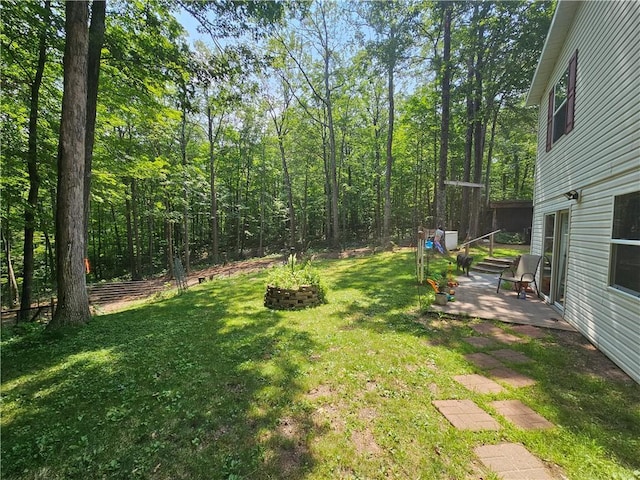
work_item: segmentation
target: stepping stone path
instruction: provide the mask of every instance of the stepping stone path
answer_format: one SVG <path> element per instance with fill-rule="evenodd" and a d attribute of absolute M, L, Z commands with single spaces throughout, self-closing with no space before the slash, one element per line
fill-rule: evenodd
<path fill-rule="evenodd" d="M 471 400 L 437 400 L 432 402 L 435 407 L 445 416 L 454 427 L 463 430 L 479 431 L 486 430 L 499 430 L 500 426 L 491 416 L 479 407 Z"/>
<path fill-rule="evenodd" d="M 512 330 L 516 331 L 517 333 L 529 336 L 529 337 L 538 339 L 543 338 L 548 334 L 545 331 L 537 327 L 530 325 L 518 325 L 512 327 Z"/>
<path fill-rule="evenodd" d="M 517 388 L 530 386 L 536 383 L 533 379 L 522 374 L 507 367 L 502 366 L 488 370 L 489 375 L 495 379 L 512 387 Z"/>
<path fill-rule="evenodd" d="M 505 480 L 553 480 L 553 476 L 543 463 L 520 444 L 504 443 L 497 445 L 482 445 L 473 450 L 484 465 Z M 535 380 L 505 366 L 502 362 L 513 364 L 522 364 L 534 361 L 522 353 L 506 348 L 486 352 L 479 352 L 465 355 L 465 359 L 479 368 L 488 371 L 488 375 L 505 384 L 515 388 L 525 387 L 535 384 Z M 470 400 L 434 400 L 433 404 L 448 421 L 457 429 L 476 431 L 501 429 L 500 425 L 487 413 Z M 501 416 L 524 430 L 554 428 L 553 424 L 518 400 L 499 400 L 489 403 Z M 524 342 L 524 339 L 505 332 L 500 327 L 484 322 L 471 326 L 477 333 L 491 337 L 467 337 L 462 340 L 477 348 L 490 348 L 497 342 L 510 344 Z M 482 394 L 493 394 L 505 392 L 503 387 L 491 379 L 479 374 L 453 376 L 454 380 L 472 391 Z M 534 338 L 541 338 L 547 335 L 538 328 L 528 325 L 512 327 L 517 333 Z"/>
<path fill-rule="evenodd" d="M 454 380 L 460 383 L 468 389 L 482 394 L 495 393 L 500 393 L 504 391 L 504 388 L 492 380 L 481 375 L 472 374 L 470 375 L 462 375 L 454 376 Z"/>
<path fill-rule="evenodd" d="M 484 337 L 466 337 L 468 338 L 463 338 L 463 342 L 464 341 L 477 348 L 482 348 L 491 347 L 495 345 L 494 341 L 488 338 Z"/>
<path fill-rule="evenodd" d="M 496 368 L 504 366 L 499 360 L 488 354 L 479 352 L 480 353 L 469 354 L 464 356 L 466 360 L 474 364 L 479 368 L 483 369 L 487 369 Z"/>
<path fill-rule="evenodd" d="M 474 451 L 484 465 L 491 469 L 501 478 L 505 480 L 553 480 L 553 478 L 547 470 L 542 462 L 534 456 L 522 445 L 510 443 L 503 443 L 496 445 L 485 445 L 475 448 Z"/>
<path fill-rule="evenodd" d="M 487 323 L 479 323 L 481 324 L 472 325 L 471 328 L 478 333 L 488 335 L 493 339 L 499 342 L 505 343 L 507 344 L 520 343 L 524 341 L 522 338 L 506 332 L 500 328 L 494 325 Z"/>
<path fill-rule="evenodd" d="M 530 358 L 520 352 L 515 351 L 508 349 L 502 349 L 489 352 L 492 356 L 502 361 L 510 363 L 519 364 L 527 363 L 532 362 Z"/>
<path fill-rule="evenodd" d="M 491 401 L 490 405 L 494 408 L 503 416 L 516 425 L 526 430 L 552 428 L 553 424 L 538 414 L 533 410 L 518 400 Z"/>

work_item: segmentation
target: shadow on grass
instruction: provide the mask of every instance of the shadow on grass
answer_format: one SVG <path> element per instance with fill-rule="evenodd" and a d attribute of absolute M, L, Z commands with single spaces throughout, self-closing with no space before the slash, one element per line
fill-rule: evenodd
<path fill-rule="evenodd" d="M 355 344 L 365 337 L 358 330 L 370 332 L 387 344 L 401 335 L 421 340 L 403 343 L 431 360 L 440 391 L 451 391 L 452 375 L 474 372 L 487 374 L 464 360 L 463 355 L 491 348 L 475 348 L 462 339 L 475 334 L 469 327 L 471 320 L 419 316 L 412 252 L 320 263 L 331 285 L 330 304 L 314 311 L 313 317 L 331 316 L 334 322 L 321 322 L 336 330 L 326 342 L 311 329 L 312 322 L 300 322 L 306 312 L 286 313 L 263 309 L 264 275 L 255 275 L 204 284 L 180 296 L 116 314 L 98 317 L 88 326 L 58 334 L 26 336 L 23 342 L 9 342 L 2 350 L 2 387 L 3 393 L 2 442 L 3 478 L 305 478 L 316 466 L 330 460 L 313 456 L 311 444 L 327 432 L 313 422 L 312 402 L 305 402 L 305 375 L 313 353 L 330 357 L 332 347 L 347 338 Z M 532 358 L 535 363 L 509 366 L 537 381 L 536 386 L 509 390 L 507 396 L 541 408 L 539 412 L 559 427 L 548 432 L 524 432 L 504 426 L 503 440 L 520 442 L 545 459 L 564 465 L 562 455 L 594 472 L 573 472 L 572 478 L 609 478 L 602 470 L 610 459 L 632 470 L 640 468 L 636 455 L 640 436 L 640 392 L 637 384 L 607 379 L 588 369 L 595 353 L 555 333 L 545 338 L 497 348 L 513 348 Z M 389 348 L 390 355 L 402 365 L 404 352 Z M 347 342 L 340 344 L 347 358 L 354 348 Z M 394 371 L 380 358 L 379 371 Z M 418 405 L 432 411 L 429 397 Z M 478 394 L 468 394 L 486 408 Z"/>
<path fill-rule="evenodd" d="M 98 317 L 85 327 L 56 333 L 32 335 L 28 342 L 9 344 L 2 349 L 3 403 L 2 434 L 3 478 L 268 478 L 285 472 L 287 478 L 302 478 L 314 463 L 307 441 L 311 421 L 305 409 L 287 410 L 294 397 L 300 393 L 300 369 L 314 345 L 307 334 L 288 326 L 281 313 L 265 310 L 261 304 L 263 284 L 247 278 L 197 288 L 177 297 L 123 312 Z"/>
<path fill-rule="evenodd" d="M 633 471 L 640 470 L 640 460 L 637 454 L 640 449 L 640 387 L 630 379 L 625 380 L 619 369 L 600 352 L 596 350 L 578 333 L 557 331 L 540 340 L 531 339 L 514 345 L 497 344 L 491 348 L 475 348 L 462 338 L 477 335 L 469 326 L 473 319 L 453 319 L 435 313 L 428 316 L 417 315 L 417 287 L 410 265 L 414 258 L 407 253 L 400 255 L 360 260 L 357 268 L 346 268 L 335 283 L 335 289 L 355 288 L 365 294 L 367 301 L 357 300 L 347 304 L 332 315 L 338 318 L 347 318 L 349 329 L 362 329 L 379 335 L 394 334 L 406 334 L 423 338 L 434 348 L 444 348 L 459 355 L 461 362 L 477 373 L 487 375 L 486 371 L 477 368 L 462 358 L 466 354 L 500 348 L 510 348 L 525 354 L 535 361 L 529 364 L 508 366 L 536 380 L 536 386 L 512 391 L 527 404 L 531 395 L 545 408 L 544 415 L 561 428 L 561 432 L 550 436 L 557 442 L 556 451 L 562 451 L 568 448 L 564 443 L 568 435 L 575 444 L 575 452 L 582 448 L 600 452 L 603 458 L 612 458 L 621 465 Z M 447 259 L 440 258 L 434 269 L 446 269 Z M 545 433 L 538 433 L 533 441 L 545 442 Z M 576 464 L 585 463 L 585 459 L 577 458 Z M 445 372 L 452 376 L 463 372 Z M 509 331 L 510 327 L 494 321 Z M 617 371 L 618 375 L 608 375 Z"/>
<path fill-rule="evenodd" d="M 543 339 L 530 339 L 522 334 L 524 342 L 511 345 L 496 343 L 491 347 L 477 348 L 464 341 L 464 338 L 479 335 L 468 326 L 474 320 L 434 314 L 418 317 L 399 314 L 388 315 L 383 323 L 363 314 L 351 323 L 351 328 L 362 329 L 382 335 L 403 333 L 425 338 L 428 345 L 436 349 L 445 349 L 462 357 L 467 354 L 507 348 L 524 353 L 534 361 L 526 364 L 506 364 L 511 368 L 535 380 L 536 386 L 511 390 L 507 398 L 517 398 L 529 405 L 542 405 L 541 414 L 561 429 L 550 432 L 520 433 L 512 441 L 539 444 L 542 451 L 553 451 L 561 459 L 560 451 L 573 459 L 574 465 L 581 464 L 585 470 L 579 474 L 593 475 L 593 478 L 611 478 L 606 470 L 597 471 L 597 467 L 589 463 L 592 453 L 602 458 L 613 459 L 620 465 L 636 473 L 640 468 L 640 386 L 625 375 L 600 352 L 595 349 L 577 332 L 552 331 Z M 450 376 L 473 372 L 489 377 L 488 371 L 479 368 L 461 358 L 469 366 L 465 371 L 443 372 Z M 499 322 L 490 322 L 504 328 Z"/>

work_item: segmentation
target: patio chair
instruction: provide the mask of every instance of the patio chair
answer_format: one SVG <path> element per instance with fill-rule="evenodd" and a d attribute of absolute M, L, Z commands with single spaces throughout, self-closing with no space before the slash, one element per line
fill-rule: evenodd
<path fill-rule="evenodd" d="M 516 284 L 518 293 L 524 288 L 526 284 L 532 283 L 535 287 L 536 295 L 540 297 L 539 291 L 537 286 L 536 279 L 537 272 L 541 263 L 542 256 L 538 255 L 525 254 L 520 257 L 516 270 L 506 269 L 501 273 L 498 281 L 498 285 L 496 293 L 499 293 L 500 287 L 503 281 L 511 282 Z"/>

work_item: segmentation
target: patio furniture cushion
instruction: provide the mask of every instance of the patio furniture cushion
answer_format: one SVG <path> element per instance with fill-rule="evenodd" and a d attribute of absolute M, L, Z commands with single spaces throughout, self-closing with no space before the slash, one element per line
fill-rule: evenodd
<path fill-rule="evenodd" d="M 542 256 L 538 255 L 525 254 L 521 256 L 515 271 L 506 268 L 500 275 L 496 292 L 499 293 L 501 283 L 504 281 L 515 283 L 518 285 L 518 292 L 522 289 L 525 283 L 533 283 L 538 297 L 540 296 L 536 281 L 536 276 L 541 262 Z"/>

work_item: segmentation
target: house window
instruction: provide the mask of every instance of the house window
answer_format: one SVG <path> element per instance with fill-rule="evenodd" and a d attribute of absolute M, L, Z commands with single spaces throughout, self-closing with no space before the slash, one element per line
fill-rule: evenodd
<path fill-rule="evenodd" d="M 569 69 L 567 69 L 560 79 L 554 87 L 554 100 L 553 123 L 553 142 L 555 143 L 561 136 L 565 134 L 566 128 L 567 102 L 568 85 Z"/>
<path fill-rule="evenodd" d="M 610 283 L 613 287 L 640 297 L 640 191 L 635 192 L 615 197 L 611 246 Z"/>
<path fill-rule="evenodd" d="M 575 99 L 577 64 L 577 50 L 570 60 L 567 68 L 561 77 L 549 93 L 546 145 L 546 151 L 550 151 L 553 144 L 563 136 L 571 131 L 574 125 Z"/>

